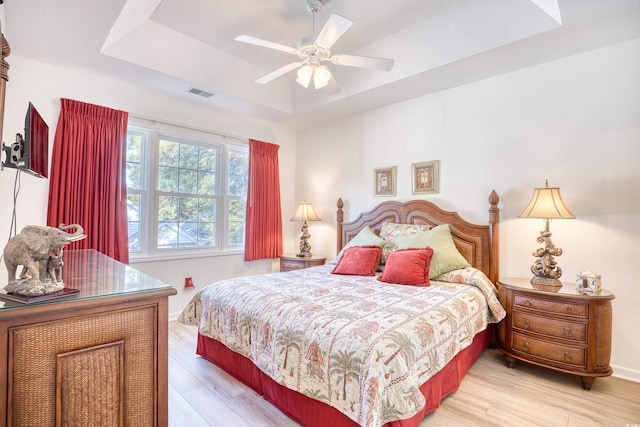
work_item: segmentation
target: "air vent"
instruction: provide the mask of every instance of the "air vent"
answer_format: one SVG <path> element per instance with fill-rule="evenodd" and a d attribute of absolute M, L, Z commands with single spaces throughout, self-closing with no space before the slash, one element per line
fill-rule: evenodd
<path fill-rule="evenodd" d="M 213 96 L 213 93 L 202 90 L 195 88 L 194 89 L 193 87 L 188 89 L 188 92 L 193 94 L 201 96 L 207 98 Z"/>

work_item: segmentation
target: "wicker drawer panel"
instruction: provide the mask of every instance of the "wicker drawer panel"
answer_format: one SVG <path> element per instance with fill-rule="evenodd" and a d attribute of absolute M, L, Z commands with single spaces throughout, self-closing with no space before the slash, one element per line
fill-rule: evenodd
<path fill-rule="evenodd" d="M 513 311 L 512 324 L 513 328 L 571 340 L 583 343 L 587 342 L 587 323 L 578 323 L 535 316 L 523 312 Z"/>
<path fill-rule="evenodd" d="M 512 349 L 514 353 L 522 353 L 531 356 L 537 357 L 556 364 L 560 363 L 582 368 L 586 368 L 586 348 L 579 348 L 550 343 L 517 333 L 513 333 Z"/>
<path fill-rule="evenodd" d="M 13 361 L 12 368 L 9 372 L 9 393 L 11 401 L 12 425 L 23 427 L 56 426 L 56 420 L 69 419 L 65 413 L 55 411 L 73 410 L 75 397 L 82 398 L 92 405 L 83 407 L 83 414 L 72 415 L 79 422 L 68 425 L 86 425 L 87 418 L 104 414 L 104 405 L 122 405 L 123 411 L 117 409 L 108 413 L 109 417 L 116 420 L 117 426 L 152 426 L 156 417 L 154 388 L 157 356 L 155 332 L 158 307 L 150 305 L 127 310 L 107 312 L 89 317 L 66 319 L 9 328 L 9 352 Z M 78 386 L 80 382 L 98 374 L 74 374 L 74 369 L 80 365 L 117 368 L 120 373 L 118 381 L 123 381 L 122 393 L 119 385 L 110 380 L 93 384 L 89 387 Z M 115 424 L 99 422 L 94 424 L 111 426 Z M 114 363 L 104 363 L 103 358 L 111 359 Z M 95 395 L 79 396 L 92 391 Z M 72 387 L 61 390 L 66 384 Z M 103 376 L 112 374 L 104 371 Z"/>
<path fill-rule="evenodd" d="M 118 427 L 124 425 L 124 339 L 110 344 L 100 345 L 57 355 L 56 378 L 56 426 L 75 427 L 97 426 L 106 427 Z M 96 405 L 97 400 L 100 404 Z"/>
<path fill-rule="evenodd" d="M 527 295 L 516 293 L 513 294 L 513 306 L 542 311 L 548 313 L 553 313 L 570 316 L 584 318 L 588 318 L 588 304 L 572 303 L 556 301 L 538 298 Z"/>

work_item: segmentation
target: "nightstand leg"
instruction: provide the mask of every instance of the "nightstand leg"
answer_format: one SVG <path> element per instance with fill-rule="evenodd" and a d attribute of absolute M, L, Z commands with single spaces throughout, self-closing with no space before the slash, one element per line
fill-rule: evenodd
<path fill-rule="evenodd" d="M 592 386 L 596 379 L 596 377 L 590 377 L 582 376 L 579 378 L 581 378 L 583 389 L 587 390 L 591 390 Z"/>
<path fill-rule="evenodd" d="M 516 360 L 514 357 L 509 356 L 505 355 L 505 359 L 506 361 L 507 367 L 511 369 L 512 368 L 515 366 Z"/>

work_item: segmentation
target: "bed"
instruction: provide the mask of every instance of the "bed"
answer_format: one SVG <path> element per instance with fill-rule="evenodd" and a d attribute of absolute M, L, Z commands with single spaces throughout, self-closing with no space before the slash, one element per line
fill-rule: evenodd
<path fill-rule="evenodd" d="M 494 285 L 498 277 L 499 198 L 493 191 L 489 198 L 489 225 L 473 224 L 427 201 L 385 202 L 345 223 L 342 199 L 337 204 L 337 256 L 335 261 L 322 266 L 295 271 L 229 279 L 205 287 L 194 296 L 178 318 L 180 322 L 199 327 L 197 353 L 225 370 L 254 390 L 290 417 L 305 426 L 417 426 L 425 415 L 436 409 L 443 398 L 457 389 L 467 371 L 493 340 L 493 325 L 504 317 L 504 310 L 497 299 Z M 457 263 L 449 264 L 448 252 L 438 235 L 454 248 Z M 373 273 L 369 273 L 371 263 L 384 267 Z"/>

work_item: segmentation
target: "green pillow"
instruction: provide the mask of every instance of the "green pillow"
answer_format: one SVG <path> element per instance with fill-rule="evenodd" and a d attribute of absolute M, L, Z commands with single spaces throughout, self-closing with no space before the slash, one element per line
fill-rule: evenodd
<path fill-rule="evenodd" d="M 339 261 L 342 255 L 347 248 L 358 246 L 378 246 L 382 247 L 385 243 L 385 240 L 381 238 L 372 231 L 370 227 L 366 225 L 366 227 L 360 230 L 357 235 L 348 242 L 338 254 L 336 258 L 336 262 Z"/>
<path fill-rule="evenodd" d="M 397 249 L 420 248 L 431 247 L 434 252 L 430 265 L 430 272 L 429 277 L 433 278 L 450 271 L 463 268 L 470 267 L 469 263 L 458 251 L 452 238 L 448 224 L 442 224 L 431 229 L 431 230 L 412 235 L 402 236 L 398 238 Z"/>

